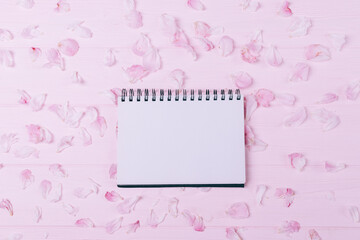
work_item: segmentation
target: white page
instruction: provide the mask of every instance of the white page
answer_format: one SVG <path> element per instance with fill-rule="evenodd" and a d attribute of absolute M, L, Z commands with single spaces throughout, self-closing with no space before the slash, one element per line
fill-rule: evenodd
<path fill-rule="evenodd" d="M 180 101 L 167 101 L 166 96 L 163 101 L 159 101 L 159 97 L 153 102 L 149 96 L 149 101 L 144 101 L 142 97 L 140 103 L 134 99 L 131 103 L 127 98 L 123 103 L 119 97 L 118 106 L 118 166 L 117 181 L 119 186 L 123 185 L 169 185 L 178 184 L 182 185 L 195 184 L 203 185 L 224 184 L 245 184 L 244 114 L 243 97 L 236 101 L 236 94 L 233 100 L 229 100 L 227 95 L 225 100 L 205 100 L 204 95 L 202 101 L 194 100 L 183 101 L 180 94 Z"/>

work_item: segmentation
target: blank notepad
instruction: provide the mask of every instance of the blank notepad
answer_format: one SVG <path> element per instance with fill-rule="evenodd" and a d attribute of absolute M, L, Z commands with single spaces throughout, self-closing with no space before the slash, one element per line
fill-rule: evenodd
<path fill-rule="evenodd" d="M 189 90 L 173 91 L 123 90 L 118 99 L 118 142 L 117 181 L 118 187 L 243 187 L 245 182 L 244 114 L 243 99 L 239 91 L 228 90 L 212 91 Z"/>

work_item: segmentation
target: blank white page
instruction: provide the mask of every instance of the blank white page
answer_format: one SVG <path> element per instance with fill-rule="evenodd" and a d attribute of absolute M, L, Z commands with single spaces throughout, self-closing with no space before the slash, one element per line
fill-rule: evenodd
<path fill-rule="evenodd" d="M 187 101 L 183 101 L 181 94 L 179 101 L 172 100 L 168 101 L 165 95 L 164 101 L 159 101 L 159 97 L 153 102 L 150 96 L 148 101 L 141 100 L 136 102 L 136 98 L 131 102 L 127 99 L 123 102 L 118 98 L 118 143 L 117 182 L 119 187 L 157 187 L 188 186 L 237 187 L 245 183 L 245 157 L 244 134 L 244 116 L 243 97 L 238 101 L 235 96 L 231 101 L 227 95 L 226 100 L 216 99 L 205 100 L 205 95 L 200 102 L 196 96 L 194 101 L 190 101 L 189 95 Z"/>

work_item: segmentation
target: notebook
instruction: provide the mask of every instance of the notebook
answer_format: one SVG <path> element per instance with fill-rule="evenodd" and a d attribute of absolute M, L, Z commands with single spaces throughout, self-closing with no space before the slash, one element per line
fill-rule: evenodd
<path fill-rule="evenodd" d="M 118 187 L 243 187 L 245 183 L 245 156 L 244 133 L 244 102 L 239 90 L 157 90 L 123 89 L 121 94 L 118 98 L 118 125 L 117 148 L 118 152 L 117 167 L 117 181 Z"/>

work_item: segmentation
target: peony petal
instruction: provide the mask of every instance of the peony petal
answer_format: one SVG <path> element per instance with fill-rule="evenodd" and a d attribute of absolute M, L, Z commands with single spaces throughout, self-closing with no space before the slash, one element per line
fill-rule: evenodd
<path fill-rule="evenodd" d="M 240 0 L 240 5 L 242 8 L 244 10 L 252 12 L 256 12 L 260 7 L 260 5 L 258 1 L 254 0 Z"/>
<path fill-rule="evenodd" d="M 349 208 L 349 212 L 353 220 L 353 222 L 360 222 L 360 216 L 358 208 L 356 206 L 352 206 L 350 207 Z"/>
<path fill-rule="evenodd" d="M 150 40 L 146 35 L 142 33 L 140 37 L 134 45 L 133 45 L 132 49 L 133 53 L 139 56 L 142 56 L 149 51 L 152 47 Z"/>
<path fill-rule="evenodd" d="M 19 5 L 26 9 L 31 9 L 34 5 L 35 4 L 34 0 L 19 0 L 18 3 Z"/>
<path fill-rule="evenodd" d="M 116 58 L 112 49 L 108 49 L 110 50 L 107 50 L 105 57 L 105 65 L 110 67 L 116 64 Z"/>
<path fill-rule="evenodd" d="M 73 39 L 63 39 L 65 40 L 61 40 L 58 44 L 58 47 L 61 53 L 68 56 L 74 56 L 79 50 L 79 45 L 77 41 Z"/>
<path fill-rule="evenodd" d="M 79 210 L 79 209 L 75 207 L 70 204 L 63 203 L 63 205 L 62 205 L 64 209 L 69 215 L 76 216 Z"/>
<path fill-rule="evenodd" d="M 43 198 L 46 199 L 50 193 L 52 189 L 52 184 L 51 182 L 47 180 L 43 180 L 40 184 L 40 188 L 42 195 Z"/>
<path fill-rule="evenodd" d="M 169 200 L 168 209 L 169 212 L 171 216 L 176 217 L 178 216 L 178 205 L 179 201 L 178 199 L 174 197 Z"/>
<path fill-rule="evenodd" d="M 106 192 L 105 197 L 108 201 L 113 202 L 119 201 L 120 200 L 124 200 L 124 199 L 121 195 L 114 191 L 110 191 L 112 192 Z"/>
<path fill-rule="evenodd" d="M 360 94 L 360 81 L 355 81 L 351 83 L 347 86 L 346 91 L 346 95 L 347 99 L 355 101 L 358 97 Z"/>
<path fill-rule="evenodd" d="M 269 107 L 271 102 L 275 99 L 275 95 L 269 90 L 265 89 L 259 89 L 256 94 L 255 97 L 257 102 L 259 106 L 265 107 Z"/>
<path fill-rule="evenodd" d="M 288 17 L 292 15 L 293 14 L 291 9 L 289 7 L 289 3 L 288 1 L 284 1 L 281 6 L 279 12 L 278 11 L 279 15 L 280 15 L 284 17 Z"/>
<path fill-rule="evenodd" d="M 213 49 L 214 49 L 215 46 L 214 45 L 211 41 L 206 38 L 196 38 L 197 42 L 199 47 L 205 51 L 209 51 Z"/>
<path fill-rule="evenodd" d="M 308 46 L 305 51 L 305 56 L 307 60 L 310 60 L 316 62 L 326 61 L 331 59 L 331 54 L 329 50 L 325 47 L 323 45 L 317 44 L 312 44 Z"/>
<path fill-rule="evenodd" d="M 121 228 L 122 220 L 123 222 L 123 217 L 118 217 L 120 218 L 117 218 L 106 224 L 105 227 L 107 233 L 112 234 L 119 230 Z"/>
<path fill-rule="evenodd" d="M 343 47 L 346 43 L 347 42 L 347 38 L 345 34 L 333 33 L 326 35 L 329 37 L 332 47 L 339 51 L 341 51 Z"/>
<path fill-rule="evenodd" d="M 32 61 L 34 62 L 41 56 L 42 52 L 40 48 L 32 47 L 30 47 L 29 50 L 29 54 Z"/>
<path fill-rule="evenodd" d="M 335 165 L 327 161 L 325 161 L 324 168 L 325 166 L 325 171 L 330 172 L 337 172 L 342 170 L 346 168 L 346 164 L 342 163 L 339 163 Z"/>
<path fill-rule="evenodd" d="M 69 12 L 71 10 L 70 5 L 66 0 L 60 0 L 57 2 L 57 6 L 54 10 L 55 12 L 64 13 Z"/>
<path fill-rule="evenodd" d="M 0 63 L 7 67 L 14 67 L 15 65 L 14 54 L 13 52 L 9 50 L 5 50 L 1 49 L 0 52 Z"/>
<path fill-rule="evenodd" d="M 23 189 L 25 189 L 29 186 L 34 183 L 35 179 L 34 175 L 32 174 L 31 170 L 27 169 L 23 170 L 20 174 L 20 178 L 23 186 Z"/>
<path fill-rule="evenodd" d="M 36 149 L 36 148 L 29 146 L 24 146 L 17 148 L 14 152 L 14 156 L 17 158 L 27 158 L 31 156 L 38 158 L 39 156 L 39 150 Z"/>
<path fill-rule="evenodd" d="M 283 94 L 278 94 L 276 95 L 276 99 L 278 99 L 282 104 L 290 106 L 294 105 L 295 101 L 296 101 L 296 97 L 294 95 L 285 93 Z"/>
<path fill-rule="evenodd" d="M 203 232 L 205 229 L 204 223 L 203 222 L 203 218 L 199 216 L 197 216 L 194 222 L 194 226 L 193 226 L 195 231 Z"/>
<path fill-rule="evenodd" d="M 258 185 L 256 191 L 256 196 L 255 198 L 256 202 L 258 205 L 262 205 L 262 201 L 264 197 L 264 195 L 267 189 L 267 186 L 265 185 Z"/>
<path fill-rule="evenodd" d="M 230 208 L 228 209 L 226 213 L 231 217 L 237 219 L 239 219 L 248 218 L 250 214 L 249 211 L 247 204 L 243 202 L 238 202 L 233 204 L 232 204 Z"/>
<path fill-rule="evenodd" d="M 13 216 L 13 207 L 10 201 L 11 200 L 6 199 L 2 199 L 2 201 L 0 203 L 0 210 L 1 208 L 7 210 L 9 212 L 10 216 Z"/>
<path fill-rule="evenodd" d="M 62 198 L 62 184 L 60 183 L 56 185 L 51 192 L 50 197 L 51 200 L 50 201 L 55 203 L 60 201 Z"/>
<path fill-rule="evenodd" d="M 7 153 L 9 152 L 13 144 L 14 144 L 19 141 L 16 134 L 11 133 L 9 134 L 5 134 L 1 135 L 0 140 L 0 152 Z"/>
<path fill-rule="evenodd" d="M 276 66 L 274 67 L 280 66 L 283 62 L 282 56 L 280 54 L 278 50 L 274 46 L 270 46 L 267 53 L 267 62 L 272 66 Z"/>
<path fill-rule="evenodd" d="M 109 175 L 110 179 L 116 179 L 117 171 L 117 165 L 115 164 L 111 164 L 109 170 Z"/>
<path fill-rule="evenodd" d="M 340 124 L 340 119 L 338 116 L 331 112 L 323 108 L 321 109 L 315 110 L 313 114 L 312 115 L 316 120 L 323 124 L 322 127 L 323 131 L 328 131 L 336 127 Z"/>
<path fill-rule="evenodd" d="M 87 188 L 76 188 L 74 191 L 74 195 L 79 198 L 84 199 L 86 198 L 93 193 L 94 193 L 94 190 Z"/>
<path fill-rule="evenodd" d="M 242 239 L 239 233 L 237 228 L 233 227 L 229 227 L 227 228 L 226 229 L 226 238 L 230 240 L 242 240 Z"/>
<path fill-rule="evenodd" d="M 53 141 L 53 135 L 48 129 L 41 127 L 38 125 L 31 124 L 26 126 L 29 136 L 29 141 L 36 144 L 41 142 L 50 143 Z"/>
<path fill-rule="evenodd" d="M 151 48 L 143 57 L 143 65 L 145 69 L 151 72 L 155 72 L 161 68 L 161 58 L 159 54 L 157 49 L 153 48 Z"/>
<path fill-rule="evenodd" d="M 258 106 L 258 102 L 256 101 L 256 97 L 252 94 L 245 96 L 245 117 L 246 121 L 248 121 L 250 120 L 253 113 L 254 113 Z"/>
<path fill-rule="evenodd" d="M 285 199 L 284 204 L 284 206 L 289 207 L 291 206 L 294 200 L 294 198 L 295 192 L 290 188 L 277 188 L 274 195 L 276 196 L 274 197 Z"/>
<path fill-rule="evenodd" d="M 141 196 L 137 196 L 135 197 L 131 197 L 126 199 L 117 206 L 118 212 L 121 214 L 127 214 L 134 210 L 136 205 L 142 198 Z"/>
<path fill-rule="evenodd" d="M 293 154 L 289 154 L 288 156 L 290 160 L 290 163 L 292 167 L 299 171 L 302 171 L 305 166 L 307 162 L 307 160 L 304 156 L 303 154 L 299 153 L 291 153 Z"/>
<path fill-rule="evenodd" d="M 12 33 L 9 30 L 5 29 L 0 29 L 0 41 L 8 41 L 13 39 L 14 38 Z"/>
<path fill-rule="evenodd" d="M 307 118 L 307 111 L 305 107 L 300 107 L 296 109 L 295 110 L 295 111 L 291 113 L 284 118 L 284 125 L 288 127 L 297 127 L 301 125 Z"/>
<path fill-rule="evenodd" d="M 232 80 L 235 84 L 237 88 L 242 89 L 244 89 L 250 87 L 253 83 L 253 79 L 248 73 L 241 71 L 236 73 L 230 76 Z"/>
<path fill-rule="evenodd" d="M 164 221 L 167 215 L 168 214 L 164 214 L 164 216 L 163 217 L 159 217 L 154 211 L 153 208 L 150 213 L 150 215 L 148 219 L 148 225 L 153 228 L 155 228 L 161 223 Z"/>
<path fill-rule="evenodd" d="M 52 68 L 50 67 L 56 66 L 60 68 L 63 72 L 65 69 L 65 64 L 64 60 L 61 55 L 59 51 L 57 49 L 51 48 L 45 52 L 47 59 L 49 62 L 43 65 L 43 67 Z"/>
<path fill-rule="evenodd" d="M 289 34 L 289 37 L 299 37 L 304 36 L 308 34 L 308 30 L 312 25 L 311 21 L 309 18 L 303 17 L 302 18 L 298 18 L 293 21 L 288 30 Z"/>
<path fill-rule="evenodd" d="M 290 81 L 306 81 L 308 80 L 309 70 L 310 72 L 310 67 L 308 64 L 304 63 L 297 63 L 294 68 L 289 78 Z"/>
<path fill-rule="evenodd" d="M 85 21 L 81 21 L 73 24 L 68 27 L 68 30 L 75 32 L 79 37 L 86 38 L 92 38 L 93 34 L 91 30 L 87 27 L 82 26 L 82 25 L 84 22 Z"/>
<path fill-rule="evenodd" d="M 135 233 L 138 228 L 140 227 L 140 222 L 139 220 L 133 223 L 128 225 L 128 229 L 127 233 Z"/>
<path fill-rule="evenodd" d="M 217 46 L 218 51 L 221 56 L 225 57 L 230 55 L 234 50 L 234 40 L 227 36 L 223 36 L 218 43 Z"/>
<path fill-rule="evenodd" d="M 321 104 L 326 104 L 334 102 L 338 100 L 338 96 L 336 94 L 332 93 L 326 93 L 326 94 L 322 96 L 321 100 L 316 103 Z"/>
<path fill-rule="evenodd" d="M 87 218 L 81 218 L 83 219 L 79 219 L 75 222 L 75 226 L 79 227 L 88 228 L 94 228 L 95 226 L 95 225 L 91 219 Z"/>
<path fill-rule="evenodd" d="M 201 21 L 198 21 L 194 23 L 195 35 L 198 37 L 206 38 L 210 36 L 211 36 L 212 30 L 210 26 L 206 23 Z"/>
<path fill-rule="evenodd" d="M 72 142 L 74 138 L 73 136 L 64 136 L 64 138 L 63 136 L 58 144 L 57 149 L 57 153 L 59 153 L 66 149 L 67 148 L 71 147 L 72 146 Z"/>
<path fill-rule="evenodd" d="M 300 224 L 296 221 L 290 220 L 292 221 L 285 221 L 279 229 L 279 232 L 284 233 L 291 234 L 297 232 L 299 232 L 300 228 Z"/>
<path fill-rule="evenodd" d="M 73 74 L 72 79 L 73 77 L 73 82 L 79 84 L 84 84 L 85 82 L 83 78 L 81 77 L 83 76 L 80 76 L 79 72 L 75 71 Z"/>
<path fill-rule="evenodd" d="M 206 9 L 203 3 L 199 0 L 187 0 L 187 6 L 195 10 L 202 11 Z"/>
<path fill-rule="evenodd" d="M 128 27 L 136 29 L 142 27 L 143 25 L 142 18 L 142 14 L 139 12 L 135 10 L 131 10 L 133 11 L 128 12 L 124 17 L 126 23 Z"/>
<path fill-rule="evenodd" d="M 36 223 L 39 223 L 40 219 L 41 221 L 42 215 L 42 208 L 38 206 L 35 208 L 34 214 L 34 218 Z"/>
<path fill-rule="evenodd" d="M 176 69 L 172 71 L 169 75 L 169 79 L 172 81 L 176 81 L 178 85 L 178 89 L 183 89 L 185 82 L 185 80 L 186 76 L 184 71 L 180 69 Z"/>
<path fill-rule="evenodd" d="M 79 133 L 81 141 L 83 145 L 83 146 L 87 146 L 92 144 L 92 138 L 88 131 L 87 132 L 86 128 L 82 127 L 80 129 L 80 133 Z"/>
<path fill-rule="evenodd" d="M 144 66 L 140 65 L 132 65 L 132 66 L 124 70 L 128 77 L 130 82 L 133 83 L 134 83 L 141 79 L 149 74 L 149 72 Z"/>
<path fill-rule="evenodd" d="M 49 171 L 54 175 L 59 177 L 66 178 L 68 176 L 67 172 L 63 169 L 61 164 L 51 164 L 49 167 Z"/>
<path fill-rule="evenodd" d="M 41 35 L 42 33 L 39 29 L 39 25 L 30 25 L 23 29 L 23 30 L 21 34 L 22 37 L 26 39 L 32 39 L 37 37 Z"/>
<path fill-rule="evenodd" d="M 263 151 L 267 149 L 268 144 L 257 138 L 250 127 L 251 126 L 245 125 L 245 145 L 248 150 L 254 152 Z"/>
<path fill-rule="evenodd" d="M 103 137 L 105 134 L 105 132 L 107 128 L 107 124 L 105 118 L 101 116 L 100 117 L 99 115 L 95 121 L 91 123 L 91 127 L 93 128 L 99 133 L 100 137 Z"/>
<path fill-rule="evenodd" d="M 311 229 L 310 228 L 309 233 L 310 240 L 321 240 L 321 238 L 315 229 Z"/>

